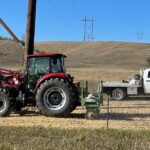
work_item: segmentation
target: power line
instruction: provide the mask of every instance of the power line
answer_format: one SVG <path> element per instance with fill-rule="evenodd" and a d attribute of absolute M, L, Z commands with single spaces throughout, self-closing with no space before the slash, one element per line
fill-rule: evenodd
<path fill-rule="evenodd" d="M 76 4 L 76 1 L 74 0 L 72 0 L 72 3 L 76 14 L 77 18 L 81 18 L 80 17 Z"/>
<path fill-rule="evenodd" d="M 50 3 L 53 9 L 56 13 L 57 15 L 61 20 L 68 30 L 69 28 L 70 30 L 70 27 L 67 22 L 63 19 L 62 15 L 59 13 L 58 9 L 57 9 L 52 1 L 53 0 L 49 0 Z"/>
<path fill-rule="evenodd" d="M 97 12 L 98 14 L 97 10 L 98 2 L 96 0 L 92 0 L 91 3 L 91 8 L 93 16 L 96 16 Z"/>

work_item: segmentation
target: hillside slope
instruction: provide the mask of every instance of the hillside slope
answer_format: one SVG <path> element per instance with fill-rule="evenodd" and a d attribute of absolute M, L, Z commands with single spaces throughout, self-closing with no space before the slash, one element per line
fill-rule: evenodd
<path fill-rule="evenodd" d="M 0 41 L 0 67 L 4 67 L 2 66 L 7 67 L 16 66 L 16 67 L 21 65 L 22 64 L 23 50 L 13 41 Z"/>
<path fill-rule="evenodd" d="M 35 48 L 48 53 L 52 52 L 59 53 L 63 53 L 67 55 L 67 59 L 66 63 L 68 67 L 76 68 L 85 67 L 110 67 L 127 68 L 131 68 L 138 69 L 141 67 L 148 67 L 147 58 L 150 58 L 150 44 L 142 44 L 141 46 L 136 43 L 111 42 L 92 42 L 88 43 L 78 42 L 37 42 L 38 43 L 35 43 Z M 20 48 L 18 46 L 15 42 L 11 41 L 0 41 L 0 67 L 5 66 L 19 66 L 21 63 L 22 58 L 23 54 L 23 50 Z"/>

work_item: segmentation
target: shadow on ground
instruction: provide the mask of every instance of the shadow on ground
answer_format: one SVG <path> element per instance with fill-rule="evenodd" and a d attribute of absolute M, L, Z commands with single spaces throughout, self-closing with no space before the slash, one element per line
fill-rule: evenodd
<path fill-rule="evenodd" d="M 144 114 L 132 113 L 128 114 L 130 113 L 109 113 L 109 119 L 112 120 L 124 120 L 129 121 L 127 120 L 131 121 L 135 119 L 136 118 L 142 118 L 140 119 L 145 118 L 150 118 L 150 114 Z M 79 114 L 77 113 L 73 113 L 66 117 L 67 118 L 74 118 L 83 119 L 85 118 L 85 114 L 83 113 Z M 100 113 L 100 118 L 98 119 L 103 120 L 107 120 L 107 114 L 105 113 Z"/>
<path fill-rule="evenodd" d="M 129 121 L 127 120 L 131 121 L 135 119 L 136 118 L 142 119 L 143 118 L 150 118 L 150 114 L 148 113 L 149 114 L 135 113 L 122 113 L 110 112 L 109 115 L 109 119 L 112 120 L 124 120 Z M 43 115 L 39 112 L 34 110 L 22 110 L 22 111 L 18 113 L 14 112 L 16 118 L 16 114 L 18 114 L 20 116 L 30 117 L 33 116 L 41 116 Z M 74 118 L 79 119 L 85 119 L 85 113 L 78 113 L 74 112 L 70 114 L 64 117 L 65 116 L 59 118 L 69 118 L 72 119 L 70 118 L 76 119 Z M 107 118 L 107 113 L 100 113 L 100 120 L 106 120 Z M 131 109 L 135 108 L 135 107 L 110 107 L 110 109 L 113 109 L 118 108 L 116 109 L 120 108 L 118 109 L 129 108 L 133 108 Z M 141 107 L 142 106 L 137 106 L 136 108 L 139 108 L 137 107 L 141 108 Z M 102 108 L 105 109 L 106 109 L 106 107 Z M 10 116 L 13 117 L 14 117 L 14 115 Z M 145 108 L 145 106 L 142 107 L 143 108 Z M 148 106 L 147 108 L 149 108 Z M 60 117 L 56 117 L 58 118 Z"/>

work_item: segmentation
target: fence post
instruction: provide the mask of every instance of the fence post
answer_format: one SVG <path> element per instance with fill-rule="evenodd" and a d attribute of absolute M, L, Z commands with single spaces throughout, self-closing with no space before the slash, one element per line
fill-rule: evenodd
<path fill-rule="evenodd" d="M 107 99 L 107 124 L 106 128 L 108 131 L 109 127 L 109 108 L 110 96 L 108 94 Z"/>

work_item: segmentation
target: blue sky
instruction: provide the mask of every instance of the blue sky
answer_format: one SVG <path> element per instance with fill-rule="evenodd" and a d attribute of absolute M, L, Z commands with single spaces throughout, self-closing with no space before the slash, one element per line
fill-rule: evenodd
<path fill-rule="evenodd" d="M 150 42 L 150 0 L 37 0 L 37 8 L 36 29 L 35 40 L 38 41 L 83 41 L 83 22 L 81 21 L 86 15 L 88 19 L 94 18 L 96 20 L 94 23 L 94 35 L 96 41 L 120 41 L 137 42 L 136 33 L 144 33 L 143 40 L 145 42 Z M 27 8 L 28 0 L 0 0 L 0 16 L 9 26 L 16 34 L 20 38 L 22 34 L 24 34 L 26 30 L 26 24 Z M 0 26 L 0 35 L 9 36 L 5 30 Z M 90 29 L 90 23 L 87 28 Z"/>

